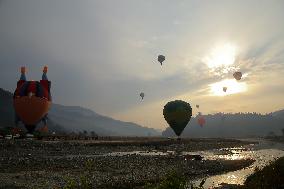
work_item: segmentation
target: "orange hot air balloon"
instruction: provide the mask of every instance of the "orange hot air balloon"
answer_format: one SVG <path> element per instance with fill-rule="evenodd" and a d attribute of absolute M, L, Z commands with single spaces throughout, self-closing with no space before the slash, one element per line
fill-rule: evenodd
<path fill-rule="evenodd" d="M 202 127 L 204 126 L 206 122 L 204 117 L 203 116 L 199 116 L 197 122 L 198 120 L 198 124 Z"/>
<path fill-rule="evenodd" d="M 17 87 L 14 93 L 13 103 L 17 118 L 22 121 L 29 133 L 31 133 L 35 130 L 36 124 L 44 118 L 45 119 L 51 104 L 51 100 L 50 89 L 51 82 L 47 80 L 46 72 L 47 74 L 47 68 L 45 69 L 42 77 L 43 79 L 39 81 L 25 81 L 25 69 L 21 68 L 21 72 L 22 74 L 20 79 L 17 84 Z"/>

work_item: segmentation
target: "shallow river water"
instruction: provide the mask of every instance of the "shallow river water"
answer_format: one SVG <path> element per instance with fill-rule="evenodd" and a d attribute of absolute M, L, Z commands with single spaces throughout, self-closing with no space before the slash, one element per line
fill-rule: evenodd
<path fill-rule="evenodd" d="M 211 150 L 190 152 L 181 152 L 180 156 L 181 155 L 201 155 L 204 160 L 215 160 L 220 159 L 231 160 L 254 159 L 255 161 L 252 165 L 246 168 L 239 170 L 230 172 L 223 174 L 212 176 L 208 176 L 204 185 L 202 186 L 205 188 L 216 187 L 223 183 L 232 184 L 243 184 L 245 180 L 249 175 L 253 173 L 256 167 L 261 168 L 269 164 L 269 162 L 274 160 L 280 157 L 284 156 L 284 144 L 274 142 L 266 141 L 262 139 L 241 139 L 243 140 L 251 142 L 251 144 L 242 147 L 234 148 L 224 148 Z M 159 151 L 153 150 L 151 151 L 142 151 L 120 152 L 113 152 L 109 153 L 86 155 L 67 155 L 68 158 L 72 158 L 80 156 L 88 157 L 101 156 L 121 156 L 130 155 L 153 156 L 161 156 L 175 154 L 175 151 Z M 194 181 L 195 185 L 199 185 L 199 183 L 203 180 L 202 179 Z"/>
<path fill-rule="evenodd" d="M 272 161 L 280 157 L 284 156 L 284 144 L 272 142 L 261 140 L 254 140 L 256 139 L 250 141 L 256 141 L 260 143 L 256 144 L 252 144 L 241 148 L 231 148 L 215 150 L 207 151 L 200 152 L 199 154 L 205 157 L 205 159 L 218 159 L 222 158 L 230 160 L 242 159 L 246 159 L 250 158 L 256 161 L 250 166 L 246 168 L 239 170 L 219 175 L 211 176 L 207 178 L 203 188 L 207 188 L 220 186 L 221 183 L 234 184 L 243 184 L 245 180 L 249 175 L 253 173 L 256 167 L 261 168 L 268 164 Z M 199 180 L 194 183 L 198 184 L 201 180 Z M 229 151 L 229 154 L 226 153 Z M 224 156 L 222 152 L 224 152 Z"/>
<path fill-rule="evenodd" d="M 216 187 L 223 183 L 232 184 L 243 184 L 245 180 L 249 175 L 253 173 L 256 167 L 261 168 L 267 165 L 272 161 L 280 157 L 284 156 L 284 144 L 274 142 L 266 141 L 262 139 L 241 139 L 243 140 L 252 142 L 252 144 L 237 148 L 224 148 L 211 150 L 190 152 L 181 152 L 182 155 L 201 155 L 204 160 L 215 160 L 220 159 L 231 160 L 254 159 L 255 161 L 252 165 L 246 168 L 239 170 L 219 175 L 211 176 L 207 177 L 204 185 L 202 186 L 205 188 Z M 105 154 L 103 155 L 118 156 L 129 155 L 133 154 L 142 155 L 168 155 L 176 153 L 173 151 L 159 152 L 161 151 L 133 151 L 131 152 L 116 152 Z M 193 182 L 197 185 L 201 182 L 202 179 Z"/>

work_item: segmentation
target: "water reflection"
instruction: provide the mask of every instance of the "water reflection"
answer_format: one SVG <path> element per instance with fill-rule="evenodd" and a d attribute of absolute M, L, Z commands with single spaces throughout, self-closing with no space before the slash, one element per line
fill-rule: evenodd
<path fill-rule="evenodd" d="M 205 151 L 187 152 L 182 152 L 178 153 L 174 151 L 159 151 L 155 150 L 147 151 L 116 152 L 96 154 L 84 155 L 68 155 L 67 158 L 82 157 L 107 156 L 126 156 L 130 155 L 153 156 L 180 155 L 185 156 L 185 160 L 187 160 L 187 155 L 200 155 L 205 160 L 218 160 L 222 159 L 227 160 L 233 160 L 254 159 L 255 161 L 250 167 L 236 171 L 231 172 L 224 174 L 208 177 L 204 185 L 204 188 L 208 188 L 213 186 L 216 187 L 222 183 L 235 184 L 243 184 L 247 176 L 254 172 L 256 167 L 261 168 L 268 164 L 269 162 L 274 160 L 279 157 L 284 156 L 284 144 L 274 143 L 269 142 L 265 141 L 259 141 L 259 144 L 251 144 L 243 147 L 233 148 L 225 148 Z M 202 180 L 196 180 L 197 186 Z M 56 156 L 51 156 L 54 158 Z"/>
<path fill-rule="evenodd" d="M 234 148 L 228 149 L 220 149 L 220 151 L 224 150 L 228 150 L 232 153 L 225 155 L 219 155 L 213 152 L 212 156 L 213 160 L 215 158 L 221 158 L 229 160 L 247 159 L 250 158 L 255 160 L 255 161 L 250 167 L 243 169 L 231 172 L 224 174 L 208 177 L 204 185 L 204 188 L 214 187 L 221 186 L 219 185 L 223 183 L 234 184 L 243 184 L 245 180 L 249 175 L 253 173 L 256 167 L 261 168 L 262 168 L 270 163 L 269 162 L 273 161 L 278 158 L 284 156 L 284 145 L 280 144 L 276 145 L 278 149 L 269 149 L 268 146 L 272 147 L 271 146 L 270 142 L 262 141 L 260 143 L 253 148 L 247 148 L 249 147 L 244 148 L 232 149 Z M 200 183 L 199 179 L 196 183 Z M 207 158 L 211 158 L 207 156 Z"/>
<path fill-rule="evenodd" d="M 181 154 L 186 155 L 193 155 L 198 154 L 202 156 L 204 160 L 216 160 L 220 159 L 229 160 L 236 160 L 249 159 L 251 158 L 251 154 L 252 152 L 247 148 L 221 148 L 223 149 L 218 149 L 206 151 L 190 152 L 184 152 Z"/>
<path fill-rule="evenodd" d="M 106 154 L 104 155 L 113 156 L 118 156 L 131 155 L 135 155 L 150 156 L 163 156 L 172 154 L 175 152 L 171 151 L 164 152 L 158 151 L 132 151 L 130 152 L 114 152 Z"/>

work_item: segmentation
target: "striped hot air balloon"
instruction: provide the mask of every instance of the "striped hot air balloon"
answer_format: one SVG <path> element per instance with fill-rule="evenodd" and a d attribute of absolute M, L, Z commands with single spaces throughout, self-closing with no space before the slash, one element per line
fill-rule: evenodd
<path fill-rule="evenodd" d="M 242 76 L 242 72 L 235 72 L 233 75 L 233 76 L 237 81 L 241 80 Z"/>

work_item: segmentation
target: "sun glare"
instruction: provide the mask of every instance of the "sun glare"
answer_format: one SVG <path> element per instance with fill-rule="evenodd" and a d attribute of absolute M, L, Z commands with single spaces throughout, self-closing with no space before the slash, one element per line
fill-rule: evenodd
<path fill-rule="evenodd" d="M 233 45 L 228 43 L 222 46 L 219 46 L 213 49 L 209 56 L 205 57 L 204 60 L 208 67 L 212 69 L 222 67 L 227 67 L 233 64 L 234 64 L 236 55 L 236 47 Z"/>
<path fill-rule="evenodd" d="M 239 93 L 247 91 L 247 84 L 244 82 L 238 82 L 234 79 L 228 79 L 218 82 L 214 83 L 209 85 L 210 89 L 210 94 L 214 96 L 225 96 L 227 95 Z M 227 91 L 225 92 L 223 91 L 223 87 L 227 87 Z"/>

